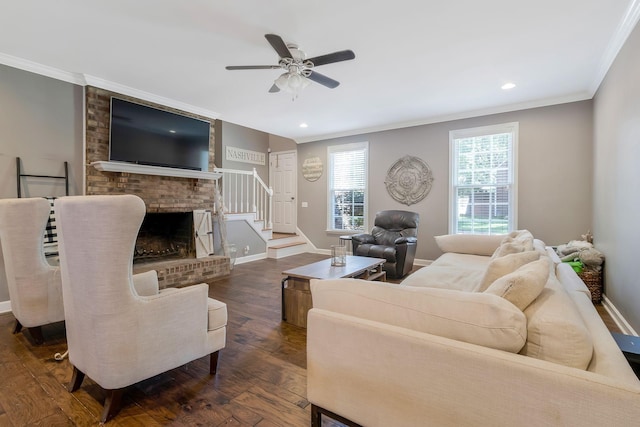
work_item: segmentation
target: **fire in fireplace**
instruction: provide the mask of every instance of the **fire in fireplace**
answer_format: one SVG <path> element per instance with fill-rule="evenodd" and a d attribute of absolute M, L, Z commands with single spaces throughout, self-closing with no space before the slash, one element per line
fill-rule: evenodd
<path fill-rule="evenodd" d="M 180 212 L 178 213 L 147 213 L 140 228 L 135 246 L 134 259 L 134 263 L 139 263 L 147 261 L 156 261 L 160 259 L 170 259 L 191 258 L 195 257 L 195 253 L 193 231 L 193 216 L 192 212 Z"/>

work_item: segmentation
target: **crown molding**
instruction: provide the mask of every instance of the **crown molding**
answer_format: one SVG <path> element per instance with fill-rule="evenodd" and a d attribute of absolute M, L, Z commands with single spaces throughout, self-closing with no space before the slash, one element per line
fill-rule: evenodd
<path fill-rule="evenodd" d="M 172 99 L 164 97 L 99 78 L 86 74 L 69 72 L 24 59 L 1 53 L 0 54 L 0 63 L 8 66 L 55 79 L 82 86 L 88 85 L 111 91 L 161 105 L 173 108 L 212 119 L 218 119 L 220 114 L 215 112 Z"/>
<path fill-rule="evenodd" d="M 599 67 L 589 88 L 592 96 L 595 94 L 608 72 L 619 52 L 624 45 L 629 36 L 640 20 L 640 0 L 632 0 L 623 19 L 619 24 L 615 32 L 609 42 L 604 54 L 601 59 Z"/>
<path fill-rule="evenodd" d="M 78 85 L 84 86 L 85 82 L 84 76 L 82 74 L 69 72 L 24 59 L 1 53 L 0 54 L 0 63 L 8 66 L 30 72 L 55 79 Z"/>
<path fill-rule="evenodd" d="M 592 99 L 592 94 L 585 92 L 580 92 L 575 94 L 559 97 L 549 98 L 527 102 L 487 108 L 447 115 L 436 116 L 414 121 L 404 122 L 396 122 L 374 127 L 357 129 L 341 132 L 307 137 L 293 138 L 297 144 L 320 141 L 338 138 L 406 128 L 410 127 L 426 125 L 480 117 L 524 110 L 587 100 Z"/>
<path fill-rule="evenodd" d="M 85 84 L 114 92 L 150 102 L 188 112 L 212 119 L 218 119 L 220 114 L 209 110 L 169 98 L 164 97 L 106 80 L 88 75 L 84 75 Z"/>

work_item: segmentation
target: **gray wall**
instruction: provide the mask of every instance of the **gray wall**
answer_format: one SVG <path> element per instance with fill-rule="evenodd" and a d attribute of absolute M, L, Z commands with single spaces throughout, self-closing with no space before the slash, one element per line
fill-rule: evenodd
<path fill-rule="evenodd" d="M 269 148 L 270 152 L 288 151 L 292 151 L 297 149 L 297 145 L 294 140 L 274 135 L 269 135 Z"/>
<path fill-rule="evenodd" d="M 0 198 L 17 198 L 15 157 L 20 157 L 22 161 L 23 173 L 49 175 L 64 175 L 63 161 L 69 162 L 70 185 L 70 195 L 82 194 L 83 166 L 83 87 L 17 69 L 0 64 Z M 64 196 L 64 182 L 60 180 L 46 180 L 31 178 L 22 178 L 23 197 L 50 196 Z M 0 301 L 5 301 L 9 299 L 3 267 L 0 271 Z"/>
<path fill-rule="evenodd" d="M 605 255 L 605 294 L 636 331 L 640 331 L 640 281 L 637 268 L 639 240 L 638 219 L 640 215 L 640 200 L 638 196 L 638 187 L 640 180 L 640 82 L 640 26 L 637 26 L 627 40 L 598 90 L 594 99 L 594 243 Z"/>
<path fill-rule="evenodd" d="M 307 143 L 298 145 L 298 167 L 300 171 L 305 158 L 320 156 L 327 170 L 327 147 L 331 145 L 369 141 L 369 229 L 378 210 L 399 209 L 417 211 L 421 218 L 417 259 L 434 259 L 441 254 L 432 236 L 448 233 L 449 137 L 448 131 L 511 122 L 519 122 L 518 203 L 518 228 L 525 228 L 549 244 L 560 244 L 579 237 L 591 228 L 592 184 L 592 101 L 572 103 L 454 121 Z M 408 207 L 393 200 L 387 193 L 384 182 L 387 171 L 394 162 L 405 155 L 418 156 L 432 168 L 434 180 L 430 194 L 419 203 Z M 327 184 L 326 173 L 316 182 L 308 182 L 298 173 L 298 201 L 308 202 L 309 208 L 298 207 L 298 227 L 319 248 L 327 249 L 338 241 L 337 236 L 326 232 L 327 210 Z"/>
<path fill-rule="evenodd" d="M 259 131 L 230 123 L 217 120 L 215 127 L 216 132 L 215 165 L 221 168 L 252 171 L 254 167 L 261 179 L 268 184 L 268 162 L 269 134 Z M 225 155 L 227 146 L 264 153 L 265 155 L 265 165 L 259 165 L 228 160 Z"/>
<path fill-rule="evenodd" d="M 264 254 L 266 251 L 266 243 L 258 233 L 244 220 L 237 220 L 235 221 L 226 221 L 227 241 L 229 245 L 235 245 L 237 250 L 237 258 L 254 255 Z M 216 255 L 222 255 L 223 253 L 217 219 L 214 216 L 214 250 Z M 249 248 L 248 253 L 243 250 L 248 246 Z"/>
<path fill-rule="evenodd" d="M 64 171 L 63 162 L 68 160 L 70 169 L 70 194 L 82 194 L 83 166 L 83 87 L 9 67 L 0 64 L 0 156 L 0 198 L 16 197 L 16 176 L 15 157 L 21 157 L 24 173 L 51 175 L 62 175 Z M 48 196 L 64 195 L 64 181 L 39 180 L 31 178 L 23 178 L 23 197 Z"/>

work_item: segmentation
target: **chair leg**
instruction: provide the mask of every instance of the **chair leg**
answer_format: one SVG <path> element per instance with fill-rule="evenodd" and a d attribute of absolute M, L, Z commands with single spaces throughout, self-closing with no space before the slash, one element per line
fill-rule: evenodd
<path fill-rule="evenodd" d="M 68 388 L 69 392 L 73 392 L 80 388 L 81 385 L 84 379 L 85 375 L 84 373 L 80 371 L 74 366 L 73 368 L 73 372 L 71 381 L 68 386 Z"/>
<path fill-rule="evenodd" d="M 101 422 L 105 423 L 114 417 L 120 411 L 122 398 L 125 388 L 118 389 L 106 390 L 107 396 L 105 400 L 104 408 L 102 413 Z"/>
<path fill-rule="evenodd" d="M 215 375 L 217 372 L 218 359 L 219 355 L 219 350 L 215 352 L 210 354 L 210 375 Z"/>
<path fill-rule="evenodd" d="M 34 342 L 38 345 L 40 345 L 44 343 L 44 338 L 42 333 L 42 329 L 41 325 L 36 327 L 32 327 L 28 328 L 29 331 L 34 340 Z"/>
<path fill-rule="evenodd" d="M 362 427 L 361 425 L 339 415 L 311 403 L 311 427 L 321 427 L 322 423 L 322 415 L 325 415 L 334 420 L 348 427 Z"/>
<path fill-rule="evenodd" d="M 19 333 L 22 329 L 22 325 L 17 319 L 16 322 L 13 332 L 13 334 L 15 334 Z"/>
<path fill-rule="evenodd" d="M 322 422 L 321 418 L 322 414 L 318 409 L 317 405 L 312 404 L 311 407 L 311 427 L 319 427 L 321 426 Z"/>

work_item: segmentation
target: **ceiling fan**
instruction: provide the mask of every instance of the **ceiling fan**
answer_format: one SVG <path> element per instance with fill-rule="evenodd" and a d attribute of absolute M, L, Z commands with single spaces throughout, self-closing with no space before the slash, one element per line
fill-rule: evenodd
<path fill-rule="evenodd" d="M 237 66 L 227 66 L 226 70 L 282 69 L 286 71 L 276 79 L 269 92 L 274 93 L 283 90 L 292 93 L 295 99 L 300 90 L 309 85 L 311 80 L 315 82 L 331 89 L 335 88 L 341 83 L 313 70 L 314 67 L 354 59 L 355 55 L 353 51 L 349 50 L 344 50 L 307 59 L 305 53 L 294 44 L 286 44 L 280 36 L 273 34 L 266 34 L 265 37 L 270 44 L 280 57 L 280 59 L 277 65 L 259 65 Z"/>

